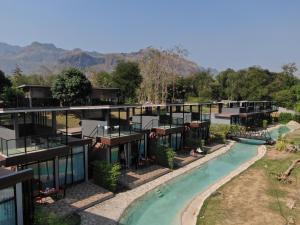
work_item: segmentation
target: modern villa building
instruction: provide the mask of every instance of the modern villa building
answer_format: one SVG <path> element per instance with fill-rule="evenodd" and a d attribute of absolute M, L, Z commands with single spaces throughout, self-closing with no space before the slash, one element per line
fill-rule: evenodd
<path fill-rule="evenodd" d="M 122 105 L 118 104 L 119 90 L 98 90 L 93 94 L 93 99 L 105 98 L 107 103 L 112 103 L 100 106 L 98 101 L 89 101 L 90 105 L 72 106 L 64 107 L 57 104 L 56 100 L 49 99 L 49 88 L 39 86 L 19 86 L 24 90 L 26 98 L 19 102 L 13 107 L 0 107 L 0 223 L 8 225 L 26 225 L 31 223 L 33 216 L 33 199 L 39 199 L 56 194 L 65 194 L 71 185 L 87 181 L 91 178 L 92 166 L 92 161 L 99 160 L 104 160 L 110 163 L 120 162 L 123 170 L 135 169 L 156 162 L 154 153 L 161 145 L 172 148 L 177 152 L 194 148 L 191 140 L 207 140 L 209 136 L 209 130 L 213 104 L 208 103 Z M 250 120 L 268 118 L 275 109 L 271 102 L 233 102 L 227 105 L 218 102 L 219 112 L 216 117 L 227 119 L 233 124 L 248 124 Z"/>
<path fill-rule="evenodd" d="M 218 107 L 218 113 L 214 114 L 216 119 L 228 124 L 247 126 L 248 127 L 254 126 L 261 125 L 263 120 L 271 121 L 271 114 L 278 111 L 278 107 L 276 106 L 275 102 L 269 101 L 223 101 L 217 103 Z"/>

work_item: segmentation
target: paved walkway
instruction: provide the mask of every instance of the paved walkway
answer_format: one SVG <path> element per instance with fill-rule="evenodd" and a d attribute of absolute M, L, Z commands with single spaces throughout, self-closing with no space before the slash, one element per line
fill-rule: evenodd
<path fill-rule="evenodd" d="M 171 170 L 165 167 L 164 167 L 157 165 L 149 165 L 151 166 L 147 166 L 144 168 L 140 168 L 136 170 L 131 169 L 126 171 L 123 171 L 121 175 L 120 180 L 121 185 L 129 189 L 137 188 L 136 187 L 146 183 L 166 174 L 170 172 L 171 172 Z"/>
<path fill-rule="evenodd" d="M 228 145 L 222 148 L 217 151 L 210 154 L 179 169 L 173 171 L 152 181 L 142 185 L 134 189 L 118 194 L 113 198 L 80 212 L 82 222 L 80 223 L 83 225 L 117 225 L 119 220 L 123 213 L 126 208 L 133 202 L 144 195 L 145 193 L 150 191 L 162 184 L 169 181 L 174 178 L 185 173 L 218 156 L 228 151 L 235 142 L 230 141 Z"/>
<path fill-rule="evenodd" d="M 112 192 L 110 192 L 103 188 L 90 182 L 82 183 L 70 187 L 66 189 L 66 194 L 65 198 L 57 201 L 53 201 L 49 200 L 45 207 L 49 210 L 55 213 L 63 216 L 86 209 L 106 200 L 114 196 Z"/>

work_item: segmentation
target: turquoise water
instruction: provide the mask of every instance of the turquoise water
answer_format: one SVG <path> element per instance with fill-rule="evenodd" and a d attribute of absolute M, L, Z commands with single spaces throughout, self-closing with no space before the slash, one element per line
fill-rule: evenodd
<path fill-rule="evenodd" d="M 160 186 L 154 190 L 148 193 L 130 206 L 121 219 L 120 224 L 123 225 L 180 225 L 181 214 L 192 199 L 216 182 L 256 155 L 258 147 L 261 142 L 252 141 L 244 143 L 237 143 L 226 153 L 214 159 L 191 171 Z M 283 134 L 289 131 L 288 127 L 283 127 L 271 132 L 271 137 L 277 139 L 279 133 Z"/>

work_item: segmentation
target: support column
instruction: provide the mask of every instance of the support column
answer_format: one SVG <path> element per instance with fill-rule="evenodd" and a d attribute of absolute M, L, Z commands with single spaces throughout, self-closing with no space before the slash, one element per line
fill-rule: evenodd
<path fill-rule="evenodd" d="M 89 145 L 85 145 L 84 147 L 84 151 L 85 157 L 84 156 L 85 162 L 85 182 L 88 182 L 88 176 L 89 178 L 88 173 L 88 151 Z"/>
<path fill-rule="evenodd" d="M 55 178 L 55 187 L 58 191 L 59 189 L 59 159 L 57 155 L 54 160 L 55 161 L 54 163 L 55 167 L 54 169 L 55 171 L 54 170 Z"/>
<path fill-rule="evenodd" d="M 17 216 L 17 223 L 18 225 L 22 225 L 24 224 L 23 217 L 23 200 L 22 187 L 22 183 L 17 183 L 16 186 L 16 200 Z"/>
<path fill-rule="evenodd" d="M 54 134 L 56 134 L 57 127 L 55 126 L 57 126 L 56 123 L 56 113 L 54 110 L 51 114 L 52 120 L 52 129 Z"/>
<path fill-rule="evenodd" d="M 127 157 L 128 155 L 127 162 L 127 167 L 130 168 L 131 164 L 130 160 L 131 162 L 131 154 L 132 156 L 131 147 L 131 143 L 128 143 L 127 146 L 127 153 L 128 151 Z"/>
<path fill-rule="evenodd" d="M 15 113 L 11 116 L 13 116 L 13 124 L 15 132 L 15 137 L 16 139 L 19 138 L 19 126 L 18 115 L 19 114 Z"/>

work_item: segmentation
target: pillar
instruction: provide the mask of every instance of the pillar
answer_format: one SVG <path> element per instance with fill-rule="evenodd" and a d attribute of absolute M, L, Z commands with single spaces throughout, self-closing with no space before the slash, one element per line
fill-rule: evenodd
<path fill-rule="evenodd" d="M 55 165 L 54 171 L 55 169 L 54 173 L 55 177 L 55 187 L 58 191 L 59 187 L 59 159 L 57 155 L 54 160 L 55 162 L 54 166 Z"/>
<path fill-rule="evenodd" d="M 84 156 L 85 162 L 85 182 L 88 182 L 88 151 L 89 145 L 85 145 L 84 147 L 84 151 L 85 157 Z"/>
<path fill-rule="evenodd" d="M 22 183 L 17 183 L 16 186 L 16 200 L 17 216 L 17 223 L 18 225 L 22 225 L 24 224 L 23 217 L 23 198 L 22 187 Z"/>

